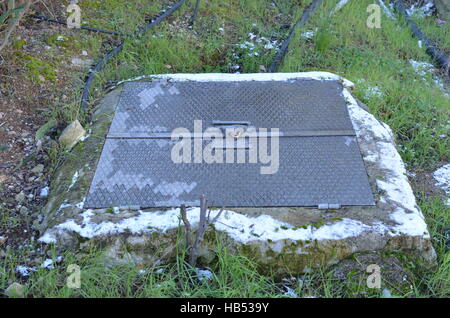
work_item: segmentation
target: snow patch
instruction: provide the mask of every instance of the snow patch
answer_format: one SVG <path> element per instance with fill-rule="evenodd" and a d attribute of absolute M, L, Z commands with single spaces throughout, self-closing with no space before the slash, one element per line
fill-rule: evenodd
<path fill-rule="evenodd" d="M 214 225 L 218 231 L 225 232 L 236 241 L 243 243 L 260 240 L 264 241 L 295 240 L 334 240 L 357 236 L 370 227 L 359 221 L 349 219 L 345 219 L 330 225 L 324 225 L 318 229 L 310 225 L 306 228 L 296 228 L 289 224 L 275 219 L 267 215 L 262 215 L 255 218 L 236 212 L 225 210 Z M 55 243 L 57 234 L 64 232 L 77 232 L 81 237 L 88 238 L 106 235 L 112 235 L 127 232 L 134 234 L 150 233 L 157 231 L 165 232 L 178 227 L 180 214 L 179 208 L 166 211 L 148 212 L 139 211 L 139 216 L 124 219 L 116 223 L 111 222 L 93 223 L 91 220 L 94 215 L 93 210 L 89 209 L 81 214 L 82 219 L 81 224 L 72 219 L 58 225 L 46 232 L 38 241 L 46 243 Z M 192 208 L 187 211 L 189 222 L 194 226 L 199 222 L 200 208 Z M 219 211 L 211 211 L 211 218 L 215 217 Z"/>
<path fill-rule="evenodd" d="M 43 188 L 40 191 L 40 197 L 47 197 L 49 193 L 49 186 L 47 186 Z"/>
<path fill-rule="evenodd" d="M 67 191 L 68 191 L 74 186 L 78 179 L 79 175 L 78 171 L 76 171 L 73 176 L 71 182 L 71 184 L 69 186 Z"/>
<path fill-rule="evenodd" d="M 350 0 L 340 0 L 339 2 L 333 10 L 330 15 L 332 15 L 343 8 L 349 1 Z"/>
<path fill-rule="evenodd" d="M 441 89 L 445 96 L 448 96 L 448 91 L 447 93 L 446 87 L 442 79 L 441 79 L 437 76 L 436 75 L 436 70 L 433 64 L 427 62 L 423 62 L 417 61 L 410 59 L 409 62 L 410 64 L 416 72 L 416 73 L 422 77 L 422 80 L 428 83 L 427 74 L 432 74 L 432 80 L 434 83 L 436 85 Z"/>
<path fill-rule="evenodd" d="M 54 269 L 53 260 L 51 259 L 47 259 L 39 266 L 42 268 L 50 269 Z"/>
<path fill-rule="evenodd" d="M 432 15 L 434 10 L 434 4 L 432 0 L 426 0 L 426 1 L 420 8 L 418 5 L 414 4 L 408 9 L 406 9 L 407 14 L 410 16 L 424 17 Z"/>
<path fill-rule="evenodd" d="M 436 170 L 433 174 L 434 179 L 438 182 L 435 185 L 439 187 L 445 191 L 447 196 L 450 194 L 450 164 L 447 164 Z M 446 205 L 450 206 L 450 198 L 448 198 L 446 202 Z"/>
<path fill-rule="evenodd" d="M 307 31 L 301 34 L 301 37 L 306 39 L 310 39 L 313 38 L 316 32 L 316 30 L 310 30 L 312 31 Z"/>
<path fill-rule="evenodd" d="M 286 293 L 285 291 L 284 296 L 286 296 L 290 298 L 299 298 L 298 294 L 291 288 L 287 286 L 282 286 L 286 289 Z"/>
<path fill-rule="evenodd" d="M 368 86 L 365 93 L 365 98 L 368 100 L 372 98 L 381 98 L 383 95 L 383 93 L 380 87 L 378 86 Z"/>
<path fill-rule="evenodd" d="M 36 272 L 36 268 L 34 267 L 29 267 L 20 265 L 16 267 L 16 272 L 20 274 L 23 277 L 28 277 L 31 273 L 32 272 Z"/>
<path fill-rule="evenodd" d="M 210 281 L 214 279 L 214 274 L 209 270 L 204 270 L 197 268 L 195 270 L 197 275 L 197 279 L 200 281 L 206 281 L 204 280 Z"/>
<path fill-rule="evenodd" d="M 378 0 L 379 5 L 381 6 L 383 10 L 386 15 L 387 16 L 392 20 L 397 20 L 395 16 L 392 12 L 391 9 L 388 8 L 385 4 L 383 0 Z"/>
<path fill-rule="evenodd" d="M 327 72 L 314 71 L 312 72 L 286 73 L 252 73 L 240 74 L 218 73 L 213 73 L 191 74 L 185 73 L 171 74 L 167 74 L 145 75 L 125 80 L 118 82 L 116 86 L 128 82 L 137 81 L 145 79 L 159 79 L 171 81 L 186 82 L 184 81 L 205 82 L 221 82 L 236 81 L 240 82 L 244 81 L 286 81 L 300 79 L 307 79 L 324 81 L 333 80 L 343 81 L 343 85 L 347 87 L 352 87 L 355 85 L 350 81 L 338 75 Z"/>
<path fill-rule="evenodd" d="M 407 172 L 404 164 L 400 156 L 395 147 L 393 134 L 387 125 L 380 122 L 371 114 L 360 108 L 355 99 L 347 89 L 344 89 L 343 93 L 347 100 L 350 116 L 352 120 L 355 131 L 359 139 L 364 139 L 377 145 L 376 151 L 362 151 L 363 156 L 365 161 L 377 163 L 385 170 L 388 177 L 386 180 L 377 179 L 377 186 L 383 192 L 380 199 L 386 202 L 393 202 L 397 208 L 389 217 L 398 224 L 390 227 L 389 235 L 396 235 L 405 234 L 413 236 L 422 236 L 429 239 L 427 227 L 422 214 L 416 203 L 415 196 L 407 178 Z"/>

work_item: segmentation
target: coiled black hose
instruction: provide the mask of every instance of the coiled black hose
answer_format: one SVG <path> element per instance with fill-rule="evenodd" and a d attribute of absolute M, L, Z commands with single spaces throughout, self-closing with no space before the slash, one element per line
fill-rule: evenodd
<path fill-rule="evenodd" d="M 449 58 L 436 47 L 424 34 L 419 28 L 410 18 L 406 11 L 405 7 L 401 0 L 396 1 L 394 6 L 396 10 L 404 17 L 408 24 L 414 36 L 416 37 L 424 43 L 426 47 L 426 51 L 435 61 L 439 66 L 443 68 L 446 74 L 450 76 L 450 62 Z"/>
<path fill-rule="evenodd" d="M 314 0 L 304 12 L 301 17 L 294 25 L 290 30 L 288 36 L 284 41 L 280 49 L 275 56 L 269 68 L 269 72 L 277 72 L 288 50 L 289 45 L 293 37 L 295 30 L 299 27 L 303 27 L 309 19 L 311 15 L 317 8 L 321 4 L 323 0 Z"/>

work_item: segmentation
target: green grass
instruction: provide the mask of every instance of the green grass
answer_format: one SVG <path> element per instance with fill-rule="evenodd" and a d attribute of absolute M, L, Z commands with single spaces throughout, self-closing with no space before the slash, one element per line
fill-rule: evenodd
<path fill-rule="evenodd" d="M 62 262 L 57 263 L 56 251 L 52 249 L 52 257 L 55 265 L 54 269 L 41 268 L 39 262 L 34 265 L 35 271 L 30 272 L 29 278 L 17 279 L 16 266 L 26 264 L 29 254 L 27 248 L 20 251 L 7 251 L 7 256 L 0 265 L 0 290 L 4 289 L 13 281 L 20 281 L 25 288 L 27 297 L 201 297 L 290 297 L 286 293 L 288 285 L 299 297 L 331 297 L 335 298 L 352 297 L 380 297 L 383 289 L 388 288 L 394 297 L 446 297 L 450 293 L 448 268 L 450 264 L 449 253 L 442 255 L 438 269 L 425 270 L 416 266 L 415 261 L 401 254 L 392 253 L 400 259 L 409 274 L 406 280 L 400 284 L 392 282 L 382 270 L 382 289 L 367 288 L 366 281 L 368 274 L 363 270 L 352 269 L 344 278 L 337 278 L 332 269 L 319 268 L 312 272 L 286 280 L 279 280 L 259 274 L 258 270 L 252 261 L 242 256 L 229 254 L 226 247 L 217 241 L 215 261 L 207 268 L 212 274 L 210 280 L 205 278 L 185 262 L 185 250 L 180 251 L 175 262 L 164 266 L 152 267 L 137 266 L 131 263 L 116 265 L 105 263 L 104 252 L 93 250 L 85 254 L 64 253 Z M 80 267 L 80 289 L 69 288 L 67 284 L 72 273 L 68 271 L 69 266 L 74 264 Z M 435 242 L 439 252 L 445 242 L 441 236 Z M 440 202 L 430 202 L 428 206 L 436 211 L 436 206 L 441 209 Z"/>
<path fill-rule="evenodd" d="M 389 124 L 396 134 L 400 152 L 410 169 L 422 170 L 435 168 L 437 163 L 448 161 L 450 148 L 449 139 L 440 137 L 448 133 L 448 118 L 450 106 L 450 100 L 433 81 L 433 74 L 417 75 L 408 60 L 431 62 L 424 49 L 419 48 L 415 39 L 411 37 L 409 29 L 402 21 L 398 22 L 392 21 L 384 16 L 381 29 L 369 29 L 366 25 L 367 14 L 365 9 L 372 1 L 352 1 L 339 12 L 330 18 L 328 13 L 334 3 L 328 2 L 321 9 L 320 13 L 314 15 L 307 28 L 312 30 L 316 25 L 321 29 L 312 40 L 301 39 L 299 30 L 281 71 L 285 72 L 326 70 L 341 75 L 356 83 L 355 96 L 365 103 L 376 117 Z M 366 93 L 369 87 L 378 87 L 382 96 L 374 96 Z"/>
<path fill-rule="evenodd" d="M 442 138 L 448 131 L 450 102 L 433 80 L 433 74 L 417 75 L 408 60 L 432 62 L 424 49 L 420 49 L 403 20 L 393 21 L 383 15 L 381 30 L 366 28 L 366 8 L 373 0 L 350 1 L 341 11 L 330 17 L 329 13 L 338 1 L 325 1 L 304 29 L 297 31 L 280 72 L 329 71 L 343 76 L 356 83 L 355 96 L 365 103 L 376 117 L 390 125 L 395 133 L 400 152 L 410 171 L 418 172 L 431 171 L 443 162 L 449 162 L 449 138 Z M 104 86 L 109 82 L 146 74 L 189 72 L 234 72 L 233 65 L 239 65 L 239 72 L 261 72 L 261 66 L 268 67 L 275 52 L 254 41 L 255 49 L 236 46 L 250 40 L 249 32 L 260 38 L 285 37 L 287 30 L 279 27 L 280 13 L 267 1 L 254 0 L 238 1 L 203 0 L 193 32 L 185 25 L 171 22 L 188 21 L 194 4 L 190 1 L 165 22 L 141 38 L 128 38 L 124 49 L 97 77 L 91 92 L 93 97 L 91 107 L 105 94 Z M 182 251 L 176 262 L 160 268 L 145 268 L 145 275 L 138 272 L 143 269 L 130 265 L 105 267 L 100 250 L 84 255 L 64 254 L 64 261 L 53 270 L 39 269 L 25 283 L 28 296 L 37 297 L 283 297 L 285 283 L 260 275 L 250 260 L 240 256 L 229 255 L 223 246 L 218 245 L 217 259 L 211 269 L 215 275 L 213 280 L 199 282 L 195 273 L 184 261 Z M 383 281 L 396 297 L 449 297 L 450 254 L 446 248 L 444 230 L 450 226 L 448 209 L 439 197 L 430 197 L 416 189 L 419 204 L 426 218 L 437 254 L 438 265 L 436 269 L 422 270 L 410 259 L 401 259 L 412 274 L 408 279 L 408 288 L 398 288 L 388 281 Z M 132 33 L 137 25 L 141 25 L 150 17 L 156 16 L 162 8 L 161 2 L 135 1 L 98 1 L 84 0 L 82 4 L 83 20 L 91 26 Z M 334 297 L 379 297 L 382 292 L 365 288 L 365 272 L 357 272 L 346 280 L 336 280 L 331 269 L 320 269 L 303 277 L 290 285 L 299 296 Z M 8 251 L 8 256 L 0 266 L 0 290 L 5 289 L 10 281 L 18 280 L 15 271 L 17 265 L 27 263 L 27 250 L 19 251 Z M 55 105 L 50 118 L 70 120 L 79 117 L 86 119 L 79 111 L 79 92 L 82 85 L 81 80 L 76 83 L 69 103 Z M 448 52 L 450 23 L 438 26 L 432 18 L 416 20 L 426 34 Z M 73 263 L 80 265 L 82 272 L 82 288 L 76 291 L 65 286 L 67 266 Z M 301 32 L 320 29 L 312 39 L 301 38 Z M 14 218 L 3 213 L 0 222 L 14 226 Z M 305 7 L 305 3 L 301 7 L 296 6 L 291 19 L 297 19 Z M 98 35 L 85 35 L 89 43 L 103 39 Z M 95 47 L 94 52 L 108 51 L 109 45 Z M 60 160 L 54 149 L 51 155 L 56 165 Z M 279 1 L 284 11 L 289 9 L 288 1 Z M 247 56 L 256 50 L 259 56 Z"/>
<path fill-rule="evenodd" d="M 212 269 L 214 273 L 211 279 L 205 279 L 183 260 L 182 252 L 174 264 L 152 268 L 137 267 L 132 264 L 105 266 L 103 254 L 97 251 L 93 251 L 85 256 L 75 255 L 68 253 L 64 254 L 64 260 L 51 270 L 46 269 L 36 266 L 36 272 L 32 272 L 27 282 L 23 282 L 27 295 L 34 297 L 282 297 L 282 290 L 272 279 L 260 275 L 251 261 L 243 257 L 228 255 L 224 246 L 218 249 L 216 266 Z M 6 289 L 8 279 L 16 280 L 15 269 L 20 264 L 19 259 L 26 257 L 26 253 L 19 255 L 9 254 L 4 263 L 0 265 L 0 289 Z M 67 286 L 70 274 L 66 270 L 71 263 L 79 266 L 81 270 L 81 289 L 72 289 Z"/>

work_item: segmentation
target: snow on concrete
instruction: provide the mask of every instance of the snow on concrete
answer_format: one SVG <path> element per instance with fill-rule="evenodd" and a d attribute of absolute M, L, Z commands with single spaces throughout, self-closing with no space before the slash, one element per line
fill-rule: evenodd
<path fill-rule="evenodd" d="M 298 79 L 308 79 L 325 81 L 326 80 L 339 80 L 344 82 L 344 85 L 348 87 L 353 86 L 351 82 L 334 73 L 315 71 L 317 72 L 286 73 L 252 73 L 240 74 L 218 73 L 213 73 L 191 74 L 186 73 L 172 74 L 145 75 L 121 81 L 116 85 L 120 85 L 126 82 L 138 81 L 145 79 L 160 79 L 176 81 L 188 81 L 207 82 L 248 81 L 286 81 Z"/>
<path fill-rule="evenodd" d="M 384 170 L 386 171 L 387 179 L 377 179 L 377 186 L 383 193 L 380 200 L 393 203 L 397 206 L 396 210 L 390 215 L 391 220 L 395 221 L 398 225 L 390 227 L 390 235 L 396 235 L 405 234 L 413 236 L 422 236 L 428 239 L 429 235 L 423 215 L 417 205 L 413 191 L 408 181 L 405 166 L 400 156 L 395 147 L 394 138 L 392 132 L 388 126 L 380 122 L 371 114 L 362 109 L 348 90 L 344 89 L 343 93 L 348 103 L 349 112 L 358 138 L 367 140 L 372 138 L 377 147 L 376 151 L 367 150 L 367 153 L 362 152 L 365 161 L 376 163 Z M 370 137 L 372 133 L 375 138 Z"/>
<path fill-rule="evenodd" d="M 173 74 L 155 75 L 150 77 L 179 81 L 286 81 L 301 78 L 305 78 L 317 80 L 341 80 L 344 86 L 343 95 L 347 102 L 350 116 L 359 141 L 363 141 L 367 144 L 376 145 L 376 149 L 372 151 L 368 150 L 362 151 L 365 161 L 378 164 L 386 172 L 387 178 L 377 180 L 377 187 L 383 191 L 379 202 L 395 205 L 395 210 L 390 214 L 390 218 L 396 225 L 385 224 L 380 221 L 373 224 L 365 224 L 361 221 L 347 218 L 316 228 L 310 225 L 305 228 L 298 228 L 267 215 L 262 215 L 254 217 L 228 210 L 224 211 L 215 224 L 217 230 L 225 233 L 238 242 L 245 243 L 256 241 L 279 241 L 284 240 L 305 241 L 338 240 L 358 236 L 367 231 L 385 235 L 394 236 L 404 234 L 429 238 L 427 227 L 422 214 L 416 204 L 414 195 L 406 175 L 406 170 L 402 160 L 394 145 L 394 135 L 388 126 L 380 122 L 372 115 L 361 108 L 347 88 L 354 87 L 353 83 L 337 75 L 325 72 L 309 72 L 305 73 L 282 73 L 232 74 Z M 56 243 L 58 235 L 62 232 L 77 232 L 81 237 L 90 238 L 106 235 L 112 235 L 127 232 L 134 234 L 152 233 L 156 231 L 163 232 L 177 228 L 180 223 L 180 212 L 178 208 L 165 211 L 149 212 L 139 211 L 139 215 L 114 222 L 109 221 L 100 223 L 91 221 L 95 213 L 92 209 L 81 213 L 82 223 L 70 219 L 48 230 L 38 241 L 47 243 Z M 199 208 L 190 208 L 188 212 L 188 219 L 194 227 L 199 221 Z M 215 217 L 219 211 L 211 211 L 211 218 Z M 66 205 L 83 207 L 83 201 L 75 205 Z"/>
<path fill-rule="evenodd" d="M 349 219 L 345 219 L 330 225 L 324 225 L 317 229 L 310 225 L 306 228 L 296 228 L 289 224 L 275 219 L 267 215 L 262 215 L 255 218 L 226 209 L 218 219 L 215 227 L 218 231 L 225 232 L 238 242 L 245 243 L 257 240 L 267 241 L 291 240 L 323 240 L 342 239 L 359 235 L 365 230 L 370 228 L 361 222 Z M 43 235 L 38 241 L 46 243 L 56 243 L 56 234 L 67 231 L 78 233 L 81 237 L 88 238 L 105 235 L 112 235 L 127 232 L 134 234 L 152 233 L 156 231 L 165 232 L 178 227 L 180 223 L 180 209 L 172 209 L 167 211 L 151 212 L 139 211 L 139 216 L 124 219 L 119 222 L 103 222 L 98 224 L 91 221 L 94 214 L 94 210 L 87 210 L 81 214 L 83 220 L 81 224 L 72 219 L 58 225 Z M 187 211 L 188 221 L 194 226 L 199 222 L 200 208 L 192 208 Z M 215 217 L 219 211 L 211 211 L 211 218 Z"/>

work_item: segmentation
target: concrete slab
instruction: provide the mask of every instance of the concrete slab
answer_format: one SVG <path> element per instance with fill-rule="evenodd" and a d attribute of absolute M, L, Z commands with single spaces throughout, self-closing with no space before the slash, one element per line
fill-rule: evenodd
<path fill-rule="evenodd" d="M 214 259 L 214 236 L 218 235 L 231 252 L 239 253 L 253 259 L 260 267 L 261 271 L 274 271 L 280 274 L 301 272 L 318 265 L 335 263 L 355 253 L 390 251 L 398 251 L 419 257 L 430 262 L 434 261 L 435 255 L 424 218 L 417 204 L 406 174 L 405 167 L 396 149 L 393 134 L 389 127 L 362 108 L 350 92 L 353 84 L 332 73 L 307 73 L 253 74 L 179 74 L 154 76 L 174 81 L 186 80 L 191 81 L 269 80 L 284 81 L 299 78 L 321 81 L 338 80 L 343 83 L 342 91 L 357 138 L 372 191 L 375 195 L 376 206 L 343 207 L 337 210 L 319 210 L 315 208 L 235 208 L 227 210 L 214 225 L 215 230 L 207 233 L 204 249 L 200 260 L 206 263 Z M 108 257 L 113 262 L 131 261 L 152 265 L 167 262 L 174 259 L 180 215 L 179 209 L 161 209 L 133 210 L 116 208 L 102 209 L 84 209 L 84 203 L 113 113 L 112 104 L 117 105 L 119 92 L 115 91 L 108 95 L 96 111 L 91 128 L 91 136 L 84 141 L 84 147 L 74 147 L 74 154 L 58 171 L 52 183 L 49 202 L 44 210 L 43 220 L 38 226 L 42 233 L 40 241 L 62 248 L 83 249 L 93 245 L 106 248 Z M 198 223 L 199 212 L 197 208 L 188 209 L 188 218 L 194 226 Z"/>

